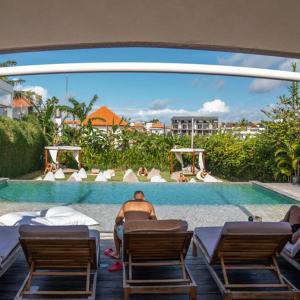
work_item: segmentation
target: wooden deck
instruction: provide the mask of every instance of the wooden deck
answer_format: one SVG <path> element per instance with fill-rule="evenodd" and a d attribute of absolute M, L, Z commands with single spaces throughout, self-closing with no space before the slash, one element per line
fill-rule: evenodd
<path fill-rule="evenodd" d="M 113 273 L 107 272 L 107 266 L 114 261 L 103 255 L 104 248 L 113 247 L 113 242 L 110 237 L 106 239 L 101 240 L 101 265 L 98 276 L 96 299 L 113 299 L 115 300 L 123 298 L 122 289 L 122 272 Z M 187 257 L 187 263 L 195 279 L 198 286 L 198 299 L 205 300 L 213 300 L 222 299 L 217 287 L 205 266 L 204 262 L 200 256 L 193 258 L 190 251 Z M 14 298 L 27 272 L 27 265 L 22 254 L 14 264 L 0 279 L 0 300 L 9 300 Z M 279 260 L 282 272 L 286 275 L 288 279 L 300 289 L 300 275 L 298 271 L 292 267 L 282 259 Z M 232 275 L 232 280 L 238 283 L 241 280 L 245 280 L 254 282 L 258 279 L 264 282 L 269 281 L 273 277 L 265 274 L 259 274 L 254 271 L 249 275 L 241 274 L 240 272 Z M 174 300 L 178 299 L 188 299 L 188 296 L 182 295 L 158 295 L 140 296 L 136 295 L 131 297 L 133 300 L 141 299 L 145 300 L 150 299 L 170 299 Z M 55 282 L 55 286 L 60 285 L 63 289 L 67 286 L 80 286 L 78 278 L 67 281 L 59 281 Z M 166 275 L 162 272 L 156 272 L 150 269 L 147 274 L 150 274 L 154 276 L 160 275 Z M 50 284 L 48 280 L 40 280 L 42 281 L 37 283 L 37 286 L 45 286 Z"/>

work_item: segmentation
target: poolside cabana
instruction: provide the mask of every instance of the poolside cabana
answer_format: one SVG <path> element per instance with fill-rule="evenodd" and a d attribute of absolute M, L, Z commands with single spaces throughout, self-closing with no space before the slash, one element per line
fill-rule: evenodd
<path fill-rule="evenodd" d="M 78 146 L 47 146 L 43 149 L 45 149 L 45 155 L 44 153 L 45 161 L 45 171 L 50 162 L 49 161 L 49 157 L 50 155 L 51 161 L 55 164 L 59 164 L 60 161 L 59 160 L 61 153 L 66 152 L 71 152 L 78 165 L 78 169 L 80 169 L 81 165 L 80 160 L 80 154 L 82 150 L 82 148 Z"/>
<path fill-rule="evenodd" d="M 190 174 L 194 176 L 196 172 L 196 156 L 198 156 L 198 165 L 201 171 L 205 168 L 205 164 L 204 149 L 196 148 L 172 148 L 169 155 L 170 169 L 170 173 L 171 175 L 174 171 L 174 155 L 181 165 L 181 169 L 184 170 L 184 166 L 183 157 L 184 154 L 191 155 L 192 157 L 192 161 L 191 170 L 186 174 Z"/>

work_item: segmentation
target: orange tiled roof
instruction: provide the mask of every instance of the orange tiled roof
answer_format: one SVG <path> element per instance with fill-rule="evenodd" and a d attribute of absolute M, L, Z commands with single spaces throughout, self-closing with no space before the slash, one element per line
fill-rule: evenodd
<path fill-rule="evenodd" d="M 144 128 L 144 124 L 142 123 L 135 123 L 130 127 L 139 128 Z"/>
<path fill-rule="evenodd" d="M 104 120 L 98 119 L 96 119 L 92 120 L 92 125 L 95 126 L 109 126 L 116 125 L 123 126 L 127 125 L 127 122 L 123 121 L 121 118 L 108 108 L 106 106 L 102 106 L 97 110 L 89 115 L 85 121 L 84 122 L 85 126 L 87 123 L 88 119 L 98 118 L 102 118 Z"/>
<path fill-rule="evenodd" d="M 25 107 L 30 107 L 34 106 L 30 103 L 30 101 L 24 98 L 17 98 L 13 99 L 12 107 L 14 108 Z"/>
<path fill-rule="evenodd" d="M 80 121 L 78 120 L 66 120 L 65 119 L 64 124 L 73 124 L 80 125 Z"/>
<path fill-rule="evenodd" d="M 158 122 L 159 123 L 154 123 L 151 128 L 160 129 L 164 128 L 164 125 Z"/>

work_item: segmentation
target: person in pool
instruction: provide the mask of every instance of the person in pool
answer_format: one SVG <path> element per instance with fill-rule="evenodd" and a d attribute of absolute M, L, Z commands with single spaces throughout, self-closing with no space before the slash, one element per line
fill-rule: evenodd
<path fill-rule="evenodd" d="M 149 202 L 145 200 L 144 192 L 140 191 L 136 191 L 133 196 L 133 199 L 125 202 L 121 207 L 115 219 L 114 234 L 115 252 L 111 249 L 106 249 L 104 253 L 105 255 L 117 260 L 118 261 L 107 269 L 112 272 L 122 270 L 122 265 L 120 261 L 119 262 L 121 246 L 123 238 L 123 226 L 125 221 L 140 220 L 155 220 L 157 219 L 153 205 Z"/>
<path fill-rule="evenodd" d="M 294 244 L 300 239 L 300 207 L 296 205 L 292 205 L 286 214 L 282 221 L 287 222 L 288 222 L 291 224 L 292 230 L 293 235 L 292 236 L 291 243 Z"/>

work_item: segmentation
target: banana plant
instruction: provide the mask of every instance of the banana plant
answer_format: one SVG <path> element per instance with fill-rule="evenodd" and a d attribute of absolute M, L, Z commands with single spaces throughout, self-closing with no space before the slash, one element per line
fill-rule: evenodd
<path fill-rule="evenodd" d="M 300 170 L 299 171 L 300 155 L 300 140 L 297 140 L 292 143 L 290 143 L 286 141 L 276 150 L 275 155 L 275 160 L 278 170 L 276 174 L 276 178 L 280 174 L 281 174 L 287 177 L 289 181 L 292 181 L 292 177 L 294 177 L 299 178 L 295 180 L 299 180 Z"/>

